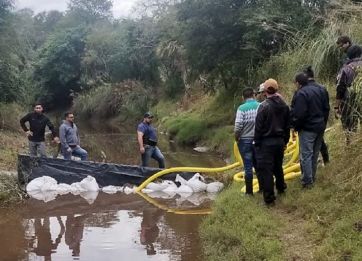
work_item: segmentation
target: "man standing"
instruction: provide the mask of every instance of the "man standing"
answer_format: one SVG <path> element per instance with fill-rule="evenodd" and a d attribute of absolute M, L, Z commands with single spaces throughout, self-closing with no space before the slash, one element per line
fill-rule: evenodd
<path fill-rule="evenodd" d="M 65 113 L 65 119 L 60 127 L 59 132 L 60 136 L 61 148 L 61 152 L 64 157 L 64 159 L 69 160 L 70 160 L 72 155 L 78 157 L 80 157 L 82 161 L 87 160 L 88 156 L 88 155 L 87 151 L 80 147 L 80 140 L 77 126 L 74 122 L 74 114 L 70 112 L 66 112 L 68 113 Z"/>
<path fill-rule="evenodd" d="M 293 97 L 291 109 L 291 124 L 294 130 L 298 131 L 299 137 L 300 160 L 302 172 L 302 184 L 303 188 L 311 188 L 315 181 L 316 175 L 318 156 L 320 151 L 324 133 L 327 123 L 330 109 L 328 93 L 325 88 L 316 84 L 312 83 L 308 80 L 308 76 L 304 73 L 298 73 L 295 78 L 295 83 L 297 87 L 297 90 Z"/>
<path fill-rule="evenodd" d="M 324 86 L 317 84 L 314 78 L 314 72 L 311 66 L 307 66 L 303 71 L 306 75 L 308 78 L 309 84 L 326 89 Z M 323 160 L 324 165 L 328 164 L 329 162 L 329 157 L 328 146 L 325 142 L 324 137 L 322 140 L 321 146 L 321 150 L 320 150 Z M 329 112 L 329 109 L 328 110 Z"/>
<path fill-rule="evenodd" d="M 256 151 L 257 164 L 263 186 L 263 194 L 264 200 L 267 205 L 273 205 L 275 200 L 273 173 L 276 181 L 276 187 L 279 194 L 284 193 L 286 186 L 284 181 L 283 168 L 284 149 L 288 142 L 290 137 L 289 118 L 289 108 L 283 100 L 277 93 L 278 87 L 278 83 L 273 79 L 269 79 L 264 83 L 267 99 L 261 103 L 258 109 L 256 118 L 254 139 Z"/>
<path fill-rule="evenodd" d="M 238 144 L 238 147 L 243 160 L 244 165 L 245 177 L 246 194 L 253 195 L 253 165 L 254 151 L 253 145 L 255 124 L 255 120 L 257 111 L 259 104 L 255 98 L 254 92 L 252 88 L 247 88 L 243 90 L 244 104 L 240 105 L 237 111 L 236 115 L 234 132 L 235 134 L 235 139 Z M 258 186 L 262 187 L 262 183 Z"/>
<path fill-rule="evenodd" d="M 347 146 L 350 142 L 350 137 L 353 133 L 357 131 L 358 124 L 358 120 L 361 116 L 360 115 L 361 110 L 360 106 L 360 102 L 358 99 L 357 91 L 353 88 L 353 84 L 358 73 L 362 65 L 362 49 L 359 45 L 354 45 L 348 48 L 347 53 L 348 61 L 344 63 L 344 64 L 338 74 L 337 79 L 336 104 L 334 108 L 337 115 L 341 115 L 342 125 L 346 135 Z"/>
<path fill-rule="evenodd" d="M 41 103 L 36 103 L 34 107 L 34 112 L 29 113 L 20 120 L 20 124 L 27 136 L 29 141 L 29 151 L 31 156 L 37 156 L 39 151 L 40 157 L 46 157 L 45 140 L 45 129 L 47 125 L 52 134 L 54 142 L 59 142 L 59 139 L 56 134 L 54 126 L 51 122 L 48 117 L 43 114 L 43 107 Z M 29 129 L 25 124 L 27 121 L 29 124 Z"/>
<path fill-rule="evenodd" d="M 165 160 L 163 154 L 157 146 L 157 133 L 156 129 L 152 125 L 153 116 L 150 112 L 144 113 L 144 118 L 142 122 L 138 125 L 137 132 L 137 136 L 141 155 L 142 161 L 142 166 L 148 166 L 149 159 L 151 158 L 155 159 L 158 163 L 160 168 L 165 168 Z"/>

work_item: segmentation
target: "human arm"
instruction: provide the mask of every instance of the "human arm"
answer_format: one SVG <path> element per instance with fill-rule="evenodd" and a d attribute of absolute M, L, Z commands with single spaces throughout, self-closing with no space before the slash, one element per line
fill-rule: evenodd
<path fill-rule="evenodd" d="M 47 120 L 46 124 L 51 132 L 52 134 L 52 135 L 54 142 L 59 143 L 59 139 L 55 130 L 55 128 L 51 121 L 49 121 L 51 120 L 47 118 Z"/>
<path fill-rule="evenodd" d="M 258 109 L 255 121 L 255 127 L 254 138 L 254 142 L 256 147 L 260 146 L 263 135 L 264 126 L 266 118 L 267 112 L 267 106 L 264 105 L 266 104 L 261 104 Z"/>
<path fill-rule="evenodd" d="M 65 150 L 70 151 L 71 151 L 71 149 L 67 143 L 66 138 L 66 129 L 64 125 L 61 125 L 59 129 L 59 136 L 61 145 Z"/>
<path fill-rule="evenodd" d="M 143 139 L 144 133 L 142 131 L 138 130 L 137 131 L 137 139 L 139 144 L 139 148 L 142 155 L 145 151 L 144 145 L 143 143 Z"/>
<path fill-rule="evenodd" d="M 234 129 L 235 139 L 237 142 L 240 138 L 241 133 L 244 127 L 244 122 L 243 118 L 244 113 L 240 110 L 238 108 L 236 115 Z"/>
<path fill-rule="evenodd" d="M 285 117 L 284 120 L 285 124 L 284 129 L 284 143 L 286 147 L 288 143 L 290 138 L 290 110 L 288 106 L 286 106 L 286 112 L 284 116 Z"/>
<path fill-rule="evenodd" d="M 342 69 L 337 78 L 336 95 L 336 101 L 335 106 L 334 108 L 336 112 L 340 113 L 341 112 L 340 105 L 341 107 L 341 102 L 344 98 L 348 87 L 348 80 L 347 73 L 342 67 Z"/>
<path fill-rule="evenodd" d="M 293 96 L 292 108 L 290 112 L 290 123 L 293 128 L 298 131 L 302 128 L 305 118 L 307 117 L 308 109 L 307 97 L 303 93 L 299 92 L 298 92 Z"/>
<path fill-rule="evenodd" d="M 29 130 L 25 124 L 25 123 L 30 121 L 31 113 L 28 113 L 28 114 L 24 116 L 24 117 L 20 119 L 20 124 L 22 128 L 24 131 L 25 133 L 26 131 L 27 136 L 32 136 L 32 132 Z"/>

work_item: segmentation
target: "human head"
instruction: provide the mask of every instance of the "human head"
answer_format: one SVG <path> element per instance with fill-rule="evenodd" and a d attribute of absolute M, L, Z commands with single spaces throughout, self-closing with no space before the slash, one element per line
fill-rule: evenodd
<path fill-rule="evenodd" d="M 351 39 L 347 36 L 343 35 L 345 36 L 340 36 L 337 40 L 337 45 L 342 51 L 347 52 L 348 48 L 352 45 L 352 43 Z"/>
<path fill-rule="evenodd" d="M 250 98 L 254 98 L 255 97 L 254 90 L 251 88 L 245 88 L 242 93 L 243 97 L 245 100 Z"/>
<path fill-rule="evenodd" d="M 296 85 L 298 89 L 308 84 L 308 76 L 303 72 L 299 73 L 295 76 L 295 85 Z"/>
<path fill-rule="evenodd" d="M 41 114 L 43 111 L 43 107 L 41 103 L 35 103 L 34 108 L 34 112 L 39 113 L 37 114 Z"/>
<path fill-rule="evenodd" d="M 311 65 L 307 66 L 303 71 L 304 75 L 305 73 L 306 75 L 307 76 L 309 80 L 313 80 L 314 78 L 314 72 Z"/>
<path fill-rule="evenodd" d="M 265 81 L 263 85 L 264 85 L 264 88 L 267 95 L 271 95 L 276 93 L 277 92 L 279 87 L 277 81 L 275 79 L 269 78 L 269 79 Z"/>
<path fill-rule="evenodd" d="M 146 112 L 144 115 L 144 122 L 149 123 L 151 123 L 154 117 L 152 113 L 150 112 Z"/>
<path fill-rule="evenodd" d="M 65 115 L 65 120 L 70 122 L 73 123 L 74 121 L 74 114 L 71 112 L 66 112 Z"/>
<path fill-rule="evenodd" d="M 347 51 L 347 57 L 350 59 L 360 58 L 362 54 L 362 48 L 358 45 L 352 45 Z"/>

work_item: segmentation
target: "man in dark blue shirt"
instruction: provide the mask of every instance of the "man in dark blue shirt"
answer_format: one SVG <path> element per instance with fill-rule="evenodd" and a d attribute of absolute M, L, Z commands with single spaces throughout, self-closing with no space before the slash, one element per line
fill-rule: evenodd
<path fill-rule="evenodd" d="M 138 125 L 137 132 L 139 146 L 142 159 L 142 166 L 148 166 L 149 159 L 152 158 L 159 162 L 159 168 L 165 168 L 165 160 L 163 154 L 157 146 L 157 132 L 155 128 L 151 124 L 153 119 L 153 115 L 149 112 L 144 114 L 144 118 L 142 122 Z"/>

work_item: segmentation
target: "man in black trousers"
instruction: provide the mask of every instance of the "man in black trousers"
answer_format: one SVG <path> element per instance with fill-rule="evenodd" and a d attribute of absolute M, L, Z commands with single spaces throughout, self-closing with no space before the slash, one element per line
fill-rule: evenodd
<path fill-rule="evenodd" d="M 278 83 L 273 79 L 269 79 L 264 83 L 267 99 L 260 104 L 256 117 L 254 143 L 255 141 L 256 156 L 258 168 L 263 186 L 263 192 L 264 200 L 267 205 L 273 205 L 276 198 L 274 192 L 274 183 L 273 174 L 275 177 L 278 194 L 284 193 L 286 186 L 284 181 L 283 168 L 284 149 L 288 142 L 290 137 L 289 117 L 290 110 L 286 103 L 277 95 Z"/>

